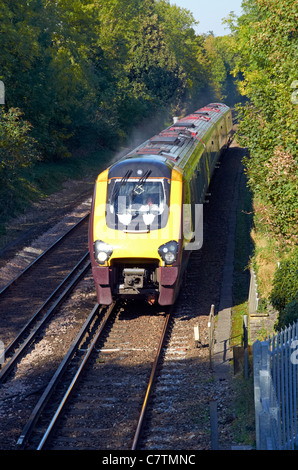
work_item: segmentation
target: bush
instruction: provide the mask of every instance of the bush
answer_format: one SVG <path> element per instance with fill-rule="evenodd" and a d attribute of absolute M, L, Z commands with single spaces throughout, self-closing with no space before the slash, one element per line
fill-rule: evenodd
<path fill-rule="evenodd" d="M 295 321 L 298 317 L 298 248 L 295 248 L 288 257 L 281 262 L 279 267 L 276 271 L 274 276 L 273 287 L 270 298 L 273 307 L 277 309 L 279 313 L 279 326 L 282 327 L 286 326 L 291 322 Z"/>
<path fill-rule="evenodd" d="M 298 295 L 296 295 L 296 297 L 293 301 L 286 305 L 285 309 L 284 310 L 283 322 L 284 326 L 290 325 L 291 324 L 298 321 Z"/>
<path fill-rule="evenodd" d="M 14 180 L 20 169 L 29 166 L 40 157 L 37 150 L 37 143 L 34 138 L 30 136 L 31 124 L 27 121 L 22 119 L 22 114 L 23 114 L 19 108 L 10 108 L 6 113 L 0 108 L 0 180 L 2 187 Z"/>

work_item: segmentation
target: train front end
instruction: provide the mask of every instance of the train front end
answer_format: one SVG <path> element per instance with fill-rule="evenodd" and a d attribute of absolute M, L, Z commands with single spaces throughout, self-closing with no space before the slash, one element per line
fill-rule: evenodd
<path fill-rule="evenodd" d="M 140 298 L 152 303 L 157 302 L 161 305 L 170 305 L 174 303 L 179 287 L 181 263 L 183 247 L 181 242 L 182 196 L 183 187 L 182 173 L 161 156 L 134 156 L 117 163 L 99 175 L 96 181 L 89 227 L 89 246 L 93 276 L 95 283 L 98 302 L 105 305 L 111 304 L 114 299 L 120 298 L 133 299 Z"/>

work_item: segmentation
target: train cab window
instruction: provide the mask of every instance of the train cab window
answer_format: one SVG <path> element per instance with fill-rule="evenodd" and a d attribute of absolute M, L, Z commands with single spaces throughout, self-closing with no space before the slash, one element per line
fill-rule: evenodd
<path fill-rule="evenodd" d="M 107 224 L 110 228 L 126 231 L 147 231 L 161 228 L 166 225 L 168 218 L 169 194 L 170 185 L 168 178 L 148 179 L 141 181 L 136 178 L 131 178 L 127 180 L 120 179 L 110 180 L 108 185 L 107 206 L 106 214 Z"/>

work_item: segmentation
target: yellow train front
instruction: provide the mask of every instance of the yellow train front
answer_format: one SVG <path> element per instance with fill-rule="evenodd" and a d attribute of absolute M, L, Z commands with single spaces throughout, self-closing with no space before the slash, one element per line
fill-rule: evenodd
<path fill-rule="evenodd" d="M 174 303 L 179 287 L 182 254 L 181 223 L 182 194 L 183 188 L 181 172 L 168 162 L 166 158 L 154 155 L 146 157 L 136 157 L 121 161 L 99 175 L 96 182 L 89 234 L 89 244 L 93 275 L 96 287 L 98 302 L 102 304 L 110 304 L 114 298 L 120 297 L 129 298 L 144 298 L 150 303 L 157 302 L 162 305 L 169 305 Z"/>
<path fill-rule="evenodd" d="M 231 110 L 226 106 L 218 103 L 209 105 L 182 119 L 142 144 L 124 158 L 112 165 L 98 176 L 95 186 L 89 228 L 89 249 L 98 302 L 105 305 L 111 304 L 114 299 L 121 298 L 145 299 L 150 303 L 157 302 L 161 305 L 172 305 L 175 301 L 179 291 L 183 272 L 194 244 L 194 238 L 202 224 L 196 214 L 196 208 L 202 206 L 215 164 L 221 151 L 228 143 L 232 125 Z"/>

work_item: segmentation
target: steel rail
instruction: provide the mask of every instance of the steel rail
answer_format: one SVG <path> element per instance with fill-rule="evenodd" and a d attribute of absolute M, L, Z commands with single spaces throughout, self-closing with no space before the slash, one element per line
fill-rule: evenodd
<path fill-rule="evenodd" d="M 157 350 L 151 372 L 148 385 L 142 407 L 137 426 L 135 434 L 131 448 L 131 450 L 137 450 L 140 439 L 144 421 L 149 401 L 154 383 L 156 376 L 157 369 L 160 359 L 162 350 L 169 324 L 170 319 L 172 315 L 173 308 L 171 307 L 166 314 L 162 332 L 159 342 Z"/>
<path fill-rule="evenodd" d="M 36 264 L 46 255 L 51 251 L 60 243 L 76 228 L 86 220 L 90 215 L 90 212 L 83 217 L 76 223 L 65 233 L 61 236 L 49 247 L 43 252 L 34 260 L 22 271 L 14 278 L 8 283 L 0 290 L 0 296 L 3 294 L 25 274 L 29 271 L 30 268 Z"/>
<path fill-rule="evenodd" d="M 24 449 L 40 415 L 48 402 L 64 372 L 70 362 L 88 330 L 97 316 L 99 309 L 102 314 L 106 308 L 97 303 L 92 310 L 74 341 L 68 351 L 39 400 L 34 409 L 17 442 L 17 447 L 20 449 Z M 115 304 L 113 304 L 107 309 L 104 325 L 114 309 Z M 42 439 L 43 446 L 54 425 L 53 418 L 51 422 L 51 429 L 48 428 L 46 432 L 47 436 Z M 96 341 L 93 341 L 94 346 L 98 338 L 99 334 L 98 332 L 96 336 Z M 88 350 L 85 357 L 90 355 L 89 350 Z M 101 327 L 100 332 L 102 331 L 103 327 Z M 83 370 L 81 366 L 79 370 Z"/>
<path fill-rule="evenodd" d="M 85 274 L 90 268 L 90 260 L 88 260 L 86 264 L 81 268 L 79 272 L 66 288 L 40 321 L 28 336 L 8 362 L 3 368 L 0 373 L 0 383 L 3 383 L 4 380 L 10 372 L 17 361 L 24 352 L 24 351 L 33 340 L 44 325 L 50 318 L 54 312 L 71 292 Z M 13 348 L 24 334 L 26 330 L 28 330 L 41 311 L 56 293 L 58 289 L 61 289 L 70 277 L 72 275 L 77 271 L 81 264 L 85 262 L 89 257 L 89 253 L 87 252 L 75 267 L 41 307 L 12 342 L 5 351 L 5 354 Z"/>
<path fill-rule="evenodd" d="M 54 297 L 69 280 L 82 263 L 86 260 L 89 255 L 87 251 L 82 258 L 76 265 L 62 281 L 56 288 L 39 308 L 32 317 L 21 330 L 18 334 L 7 347 L 4 353 L 6 358 L 10 354 L 11 350 L 15 349 L 16 345 L 19 343 L 21 338 L 31 327 L 37 319 L 40 314 L 53 299 Z"/>
<path fill-rule="evenodd" d="M 90 356 L 94 349 L 97 342 L 105 327 L 107 322 L 114 310 L 116 303 L 115 301 L 114 303 L 110 305 L 108 309 L 104 320 L 96 334 L 81 363 L 71 382 L 60 403 L 51 421 L 38 446 L 36 450 L 42 450 L 48 439 L 64 407 L 72 392 L 79 379 L 80 375 L 87 363 Z"/>

